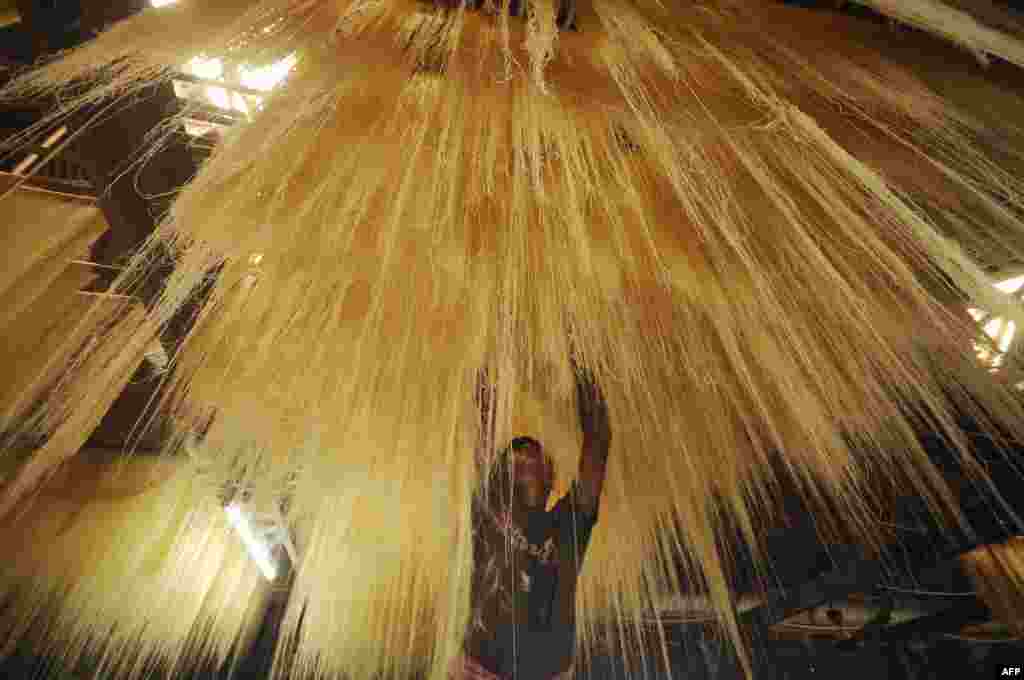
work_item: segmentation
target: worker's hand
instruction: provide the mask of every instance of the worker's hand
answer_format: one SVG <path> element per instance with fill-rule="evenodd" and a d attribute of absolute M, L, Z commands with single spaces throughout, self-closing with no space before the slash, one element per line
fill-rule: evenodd
<path fill-rule="evenodd" d="M 581 429 L 586 439 L 592 442 L 607 445 L 611 439 L 611 430 L 607 406 L 602 392 L 590 372 L 577 367 L 576 372 L 577 408 Z"/>

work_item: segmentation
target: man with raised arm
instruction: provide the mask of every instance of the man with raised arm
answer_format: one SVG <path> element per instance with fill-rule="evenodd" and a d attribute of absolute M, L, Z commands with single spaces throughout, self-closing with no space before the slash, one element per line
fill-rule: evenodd
<path fill-rule="evenodd" d="M 517 437 L 501 451 L 485 499 L 474 504 L 474 568 L 472 592 L 473 614 L 463 647 L 465 653 L 457 659 L 449 675 L 455 680 L 558 680 L 572 676 L 575 645 L 575 596 L 578 576 L 598 513 L 611 439 L 608 411 L 601 392 L 592 379 L 577 372 L 577 407 L 584 443 L 578 474 L 569 491 L 547 512 L 554 474 L 552 460 L 538 440 L 528 437 Z M 488 388 L 482 387 L 481 409 L 488 410 Z"/>

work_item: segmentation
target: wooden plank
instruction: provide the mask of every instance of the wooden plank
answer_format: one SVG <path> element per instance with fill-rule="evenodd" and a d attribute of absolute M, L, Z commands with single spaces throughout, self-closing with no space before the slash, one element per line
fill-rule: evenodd
<path fill-rule="evenodd" d="M 55 199 L 70 200 L 91 204 L 96 202 L 91 186 L 86 192 L 85 187 L 56 179 L 32 177 L 19 187 L 17 191 L 30 191 L 52 195 Z M 10 173 L 0 171 L 0 195 L 23 178 Z"/>

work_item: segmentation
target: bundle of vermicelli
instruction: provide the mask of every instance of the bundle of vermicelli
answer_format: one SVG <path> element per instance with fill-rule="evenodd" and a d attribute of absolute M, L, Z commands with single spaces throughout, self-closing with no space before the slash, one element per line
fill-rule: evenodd
<path fill-rule="evenodd" d="M 949 440 L 969 474 L 979 474 L 954 419 L 957 407 L 1018 432 L 1024 415 L 1011 392 L 976 367 L 970 346 L 980 330 L 946 299 L 961 296 L 1018 320 L 949 235 L 992 241 L 1022 252 L 1020 181 L 978 143 L 984 131 L 865 38 L 855 22 L 765 3 L 608 1 L 576 4 L 576 31 L 557 31 L 554 1 L 530 2 L 525 24 L 503 13 L 439 8 L 396 0 L 323 2 L 181 2 L 128 19 L 65 58 L 12 82 L 12 95 L 54 91 L 79 78 L 96 78 L 67 108 L 126 94 L 203 55 L 261 64 L 295 53 L 296 69 L 253 120 L 232 130 L 119 281 L 115 289 L 130 292 L 166 248 L 177 263 L 161 298 L 143 319 L 98 311 L 89 322 L 101 331 L 48 402 L 41 430 L 85 428 L 79 407 L 111 390 L 110 333 L 128 334 L 140 348 L 215 275 L 211 293 L 178 355 L 164 409 L 174 413 L 180 430 L 167 449 L 201 428 L 212 475 L 245 481 L 257 498 L 289 494 L 303 549 L 280 644 L 299 643 L 288 667 L 297 678 L 344 671 L 351 678 L 400 677 L 429 668 L 438 678 L 460 644 L 467 617 L 471 563 L 470 500 L 486 470 L 475 469 L 475 387 L 482 368 L 494 383 L 497 439 L 532 433 L 553 453 L 561 490 L 576 471 L 579 438 L 572 424 L 573 362 L 592 371 L 606 396 L 615 434 L 599 523 L 582 573 L 578 607 L 583 642 L 596 639 L 597 625 L 613 624 L 639 647 L 647 634 L 639 622 L 665 589 L 707 593 L 732 641 L 742 644 L 730 594 L 728 525 L 753 546 L 777 503 L 782 473 L 798 484 L 824 525 L 874 543 L 871 509 L 890 487 L 922 495 L 945 521 L 956 522 L 956 501 L 918 442 L 920 430 L 936 430 Z M 971 23 L 961 40 L 1012 60 L 1021 45 L 1008 36 L 980 41 Z M 34 456 L 37 474 L 71 454 L 50 449 Z M 15 478 L 5 496 L 12 506 L 37 478 Z"/>
<path fill-rule="evenodd" d="M 102 462 L 103 452 L 89 451 L 92 460 L 78 460 L 48 482 L 27 512 L 0 525 L 0 534 L 10 550 L 2 568 L 3 623 L 6 646 L 29 644 L 68 669 L 85 662 L 102 677 L 141 677 L 157 667 L 170 677 L 203 661 L 225 664 L 236 644 L 244 650 L 257 630 L 266 606 L 267 582 L 236 537 L 217 498 L 187 464 L 149 459 L 134 459 L 112 464 Z"/>
<path fill-rule="evenodd" d="M 961 562 L 975 585 L 979 595 L 994 614 L 997 619 L 1004 623 L 1019 637 L 1024 631 L 1024 625 L 1020 616 L 1024 591 L 1024 538 L 1016 537 L 1004 543 L 977 548 L 961 557 Z"/>

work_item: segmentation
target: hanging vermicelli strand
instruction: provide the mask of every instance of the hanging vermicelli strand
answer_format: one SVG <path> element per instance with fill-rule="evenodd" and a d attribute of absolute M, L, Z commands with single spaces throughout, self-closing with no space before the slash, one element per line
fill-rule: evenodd
<path fill-rule="evenodd" d="M 246 649 L 256 632 L 266 605 L 267 583 L 235 537 L 221 507 L 193 466 L 179 462 L 135 459 L 122 466 L 78 461 L 67 467 L 44 488 L 41 500 L 18 522 L 4 521 L 0 534 L 18 557 L 4 562 L 2 594 L 11 605 L 4 613 L 4 628 L 15 635 L 36 625 L 43 634 L 28 640 L 33 649 L 69 668 L 107 656 L 108 672 L 118 677 L 142 677 L 144 663 L 156 662 L 169 671 L 206 662 L 225 663 L 236 644 Z M 102 569 L 84 568 L 84 564 L 102 564 Z M 111 551 L 111 536 L 117 536 L 116 549 Z"/>
<path fill-rule="evenodd" d="M 936 34 L 950 40 L 975 53 L 981 61 L 986 61 L 988 55 L 993 55 L 1020 66 L 1024 66 L 1024 52 L 1018 39 L 1024 34 L 1019 23 L 1007 11 L 984 0 L 969 3 L 958 0 L 947 2 L 943 0 L 855 0 L 860 4 L 868 5 L 882 13 L 907 24 Z"/>
<path fill-rule="evenodd" d="M 201 56 L 264 65 L 294 54 L 295 68 L 252 118 L 231 129 L 111 290 L 131 295 L 165 252 L 176 266 L 146 314 L 98 308 L 60 350 L 78 356 L 31 427 L 54 438 L 11 477 L 4 501 L 11 510 L 87 437 L 96 415 L 83 405 L 111 403 L 129 361 L 205 286 L 211 287 L 189 335 L 177 350 L 161 409 L 176 425 L 166 450 L 173 461 L 188 438 L 202 431 L 198 465 L 159 492 L 206 509 L 194 494 L 242 480 L 254 499 L 267 503 L 286 495 L 301 554 L 274 664 L 279 678 L 444 676 L 471 620 L 472 500 L 496 469 L 491 458 L 475 459 L 481 419 L 474 399 L 482 371 L 492 384 L 493 448 L 524 432 L 543 442 L 555 461 L 555 496 L 566 491 L 579 466 L 580 436 L 574 421 L 574 366 L 589 370 L 604 393 L 615 434 L 598 522 L 582 572 L 576 608 L 584 652 L 623 654 L 632 674 L 656 662 L 639 651 L 666 643 L 642 624 L 659 601 L 673 595 L 704 597 L 730 643 L 743 651 L 732 578 L 736 533 L 758 554 L 759 532 L 778 517 L 783 487 L 799 488 L 823 532 L 878 551 L 887 533 L 874 519 L 896 490 L 919 495 L 950 529 L 961 524 L 956 498 L 918 440 L 924 430 L 948 439 L 967 474 L 985 480 L 956 421 L 962 411 L 1019 434 L 1024 415 L 1013 390 L 978 367 L 971 347 L 982 329 L 946 301 L 954 296 L 1020 320 L 958 244 L 995 243 L 1007 253 L 1024 254 L 1018 132 L 996 146 L 1004 122 L 982 102 L 999 100 L 1001 114 L 1020 113 L 1019 104 L 961 65 L 955 76 L 987 93 L 978 103 L 939 92 L 942 68 L 894 47 L 855 19 L 758 2 L 660 3 L 637 0 L 507 3 L 434 4 L 408 1 L 180 2 L 121 21 L 90 43 L 13 80 L 0 96 L 67 93 L 54 119 L 86 104 L 129 96 Z M 196 607 L 172 615 L 173 633 L 122 611 L 116 583 L 85 561 L 66 567 L 80 594 L 42 614 L 40 594 L 21 614 L 43 617 L 56 640 L 83 639 L 128 667 L 158 648 L 162 659 L 189 659 L 191 639 L 222 656 L 242 624 L 211 626 Z M 1024 47 L 1006 26 L 934 0 L 870 3 L 980 53 L 1022 64 Z M 120 535 L 75 528 L 51 550 L 99 553 Z M 143 536 L 160 519 L 149 510 L 118 519 L 117 532 Z M 14 571 L 10 583 L 48 593 L 63 576 Z M 205 566 L 218 584 L 236 566 L 226 557 Z M 159 570 L 194 558 L 165 548 Z M 618 646 L 602 651 L 600 629 L 609 626 Z M 45 122 L 8 144 L 21 145 Z M 157 577 L 153 589 L 180 587 Z M 188 111 L 168 119 L 167 135 Z"/>

